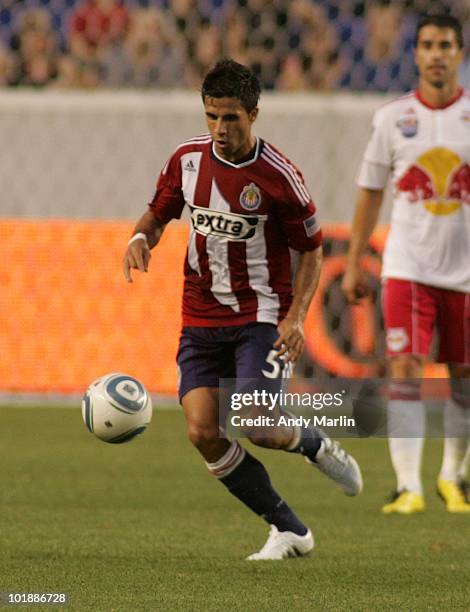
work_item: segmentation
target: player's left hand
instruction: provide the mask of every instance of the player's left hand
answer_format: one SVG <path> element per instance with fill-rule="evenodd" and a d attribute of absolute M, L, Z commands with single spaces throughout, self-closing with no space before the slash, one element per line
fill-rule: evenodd
<path fill-rule="evenodd" d="M 279 333 L 279 337 L 274 344 L 273 348 L 278 349 L 277 358 L 282 356 L 285 362 L 294 362 L 299 358 L 304 346 L 304 331 L 302 321 L 296 318 L 285 317 L 279 324 L 277 328 Z"/>
<path fill-rule="evenodd" d="M 125 278 L 129 283 L 133 282 L 131 274 L 131 269 L 136 269 L 143 273 L 148 271 L 148 267 L 151 256 L 151 253 L 147 242 L 143 239 L 139 239 L 131 242 L 128 246 L 123 259 L 123 270 Z"/>

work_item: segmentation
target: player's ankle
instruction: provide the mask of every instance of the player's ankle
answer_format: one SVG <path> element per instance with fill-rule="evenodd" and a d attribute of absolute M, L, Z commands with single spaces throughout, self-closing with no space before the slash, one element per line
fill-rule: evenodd
<path fill-rule="evenodd" d="M 322 442 L 322 438 L 314 428 L 296 427 L 296 432 L 290 445 L 284 449 L 287 451 L 295 453 L 299 453 L 306 457 L 312 461 L 315 461 L 316 456 L 321 447 Z"/>

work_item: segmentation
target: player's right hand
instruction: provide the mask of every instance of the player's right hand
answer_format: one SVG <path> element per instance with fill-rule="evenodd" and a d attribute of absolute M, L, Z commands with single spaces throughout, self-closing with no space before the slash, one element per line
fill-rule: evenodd
<path fill-rule="evenodd" d="M 349 303 L 354 305 L 358 304 L 360 299 L 364 298 L 370 294 L 370 288 L 367 282 L 366 276 L 359 266 L 348 266 L 344 275 L 341 286 L 344 294 L 348 302 Z"/>
<path fill-rule="evenodd" d="M 133 280 L 131 274 L 131 269 L 135 269 L 141 272 L 148 272 L 148 266 L 151 256 L 150 250 L 146 240 L 142 238 L 132 241 L 128 246 L 123 259 L 123 270 L 126 280 L 131 283 Z"/>

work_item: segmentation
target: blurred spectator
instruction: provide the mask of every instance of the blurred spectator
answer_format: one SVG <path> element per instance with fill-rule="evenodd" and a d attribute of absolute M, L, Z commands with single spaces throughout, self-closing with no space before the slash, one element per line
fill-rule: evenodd
<path fill-rule="evenodd" d="M 69 55 L 62 55 L 58 60 L 57 78 L 53 84 L 53 86 L 64 89 L 70 89 L 83 87 L 82 83 L 80 67 L 76 58 Z"/>
<path fill-rule="evenodd" d="M 188 86 L 196 88 L 200 87 L 202 77 L 207 73 L 209 69 L 222 55 L 222 47 L 220 30 L 208 22 L 203 22 L 194 32 L 194 37 L 193 52 L 191 57 L 186 66 L 186 76 L 185 81 Z"/>
<path fill-rule="evenodd" d="M 116 42 L 122 39 L 126 31 L 129 18 L 128 11 L 121 0 L 85 0 L 81 2 L 73 13 L 70 20 L 70 32 L 72 44 L 78 47 L 86 46 L 94 48 L 103 47 L 110 43 Z"/>
<path fill-rule="evenodd" d="M 57 52 L 57 38 L 52 26 L 50 14 L 45 9 L 34 9 L 23 12 L 20 16 L 18 31 L 11 37 L 11 47 L 17 54 L 17 68 L 13 84 L 30 85 L 40 87 L 47 85 L 55 76 L 56 72 Z"/>
<path fill-rule="evenodd" d="M 293 60 L 292 52 L 281 66 L 279 78 L 276 85 L 281 88 L 291 88 L 296 80 L 298 88 L 304 82 L 303 88 L 310 89 L 333 89 L 338 85 L 343 70 L 338 51 L 339 45 L 336 33 L 334 29 L 327 19 L 323 9 L 307 0 L 294 0 L 291 5 L 287 27 L 290 48 L 294 50 L 298 61 Z M 292 70 L 297 71 L 301 70 L 302 74 L 296 79 L 287 73 Z"/>
<path fill-rule="evenodd" d="M 468 46 L 470 42 L 470 0 L 305 0 L 0 0 L 0 38 L 10 49 L 0 49 L 0 85 L 31 85 L 40 87 L 52 84 L 63 88 L 108 86 L 167 87 L 182 86 L 199 87 L 201 77 L 214 62 L 222 56 L 231 57 L 250 66 L 258 75 L 265 89 L 281 88 L 289 91 L 345 89 L 384 91 L 406 91 L 415 85 L 416 73 L 413 60 L 413 38 L 418 15 L 428 11 L 451 11 L 463 21 Z M 462 69 L 462 81 L 469 85 L 470 61 L 468 54 Z"/>
<path fill-rule="evenodd" d="M 276 83 L 278 89 L 289 91 L 299 91 L 308 89 L 308 81 L 305 74 L 305 64 L 299 54 L 291 52 L 285 59 L 282 64 L 280 73 Z"/>
<path fill-rule="evenodd" d="M 240 63 L 244 64 L 248 64 L 248 30 L 246 21 L 240 11 L 231 9 L 228 13 L 226 17 L 222 34 L 223 54 L 225 57 L 229 57 Z"/>
<path fill-rule="evenodd" d="M 13 54 L 4 46 L 0 43 L 0 87 L 12 84 L 15 79 L 15 62 Z"/>
<path fill-rule="evenodd" d="M 105 51 L 110 48 L 119 48 L 124 38 L 128 26 L 129 16 L 128 11 L 121 0 L 83 0 L 73 12 L 70 18 L 70 47 L 71 53 L 77 64 L 79 72 L 79 82 L 86 87 L 94 87 L 100 85 L 103 76 L 101 63 Z"/>
<path fill-rule="evenodd" d="M 349 53 L 345 55 L 343 47 L 343 58 L 347 67 L 341 83 L 342 87 L 356 90 L 397 91 L 410 89 L 415 85 L 416 75 L 412 53 L 414 33 L 414 26 L 404 16 L 399 5 L 387 3 L 371 4 L 367 10 L 365 22 L 353 22 L 350 35 Z"/>
<path fill-rule="evenodd" d="M 58 88 L 67 89 L 81 88 L 86 89 L 93 89 L 99 87 L 103 83 L 102 74 L 102 66 L 96 61 L 84 61 L 73 55 L 65 54 L 59 57 L 57 64 L 57 76 L 55 80 L 51 85 Z"/>
<path fill-rule="evenodd" d="M 56 57 L 52 57 L 44 54 L 38 54 L 25 61 L 22 65 L 21 84 L 36 87 L 43 87 L 47 85 L 56 77 L 57 69 Z"/>
<path fill-rule="evenodd" d="M 206 71 L 205 67 L 207 56 L 211 51 L 202 48 L 205 43 L 213 52 L 216 48 L 216 55 L 212 55 L 209 66 L 217 61 L 220 51 L 220 31 L 213 26 L 208 18 L 201 9 L 199 3 L 192 0 L 168 0 L 168 14 L 172 16 L 177 31 L 183 43 L 183 49 L 186 60 L 185 73 L 183 84 L 190 87 L 199 88 L 202 74 Z"/>
<path fill-rule="evenodd" d="M 248 64 L 257 75 L 265 89 L 273 89 L 283 60 L 289 51 L 287 26 L 289 3 L 282 0 L 238 0 L 238 8 L 246 24 L 247 32 L 246 36 L 248 41 L 246 57 Z"/>
<path fill-rule="evenodd" d="M 135 10 L 131 16 L 127 35 L 123 45 L 119 46 L 110 46 L 103 54 L 103 64 L 104 83 L 111 87 L 127 86 L 148 87 L 152 86 L 165 87 L 175 87 L 182 84 L 185 65 L 185 58 L 183 46 L 176 33 L 172 24 L 161 11 L 153 8 Z"/>
<path fill-rule="evenodd" d="M 168 10 L 175 20 L 178 31 L 191 39 L 191 34 L 200 24 L 204 17 L 199 8 L 198 3 L 191 0 L 168 0 Z"/>

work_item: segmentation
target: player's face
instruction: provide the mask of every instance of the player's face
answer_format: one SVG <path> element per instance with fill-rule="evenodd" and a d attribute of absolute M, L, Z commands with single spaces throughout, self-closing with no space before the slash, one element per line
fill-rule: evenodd
<path fill-rule="evenodd" d="M 415 59 L 421 79 L 437 88 L 442 88 L 453 80 L 457 78 L 457 73 L 458 67 L 463 57 L 463 50 L 459 48 L 454 30 L 450 28 L 442 28 L 432 25 L 427 25 L 420 30 L 415 53 Z"/>
<path fill-rule="evenodd" d="M 235 162 L 247 155 L 254 145 L 255 141 L 251 134 L 251 127 L 256 118 L 258 111 L 257 107 L 248 113 L 238 99 L 226 97 L 220 98 L 206 97 L 204 103 L 207 125 L 213 140 L 216 152 L 219 156 L 228 161 Z"/>

